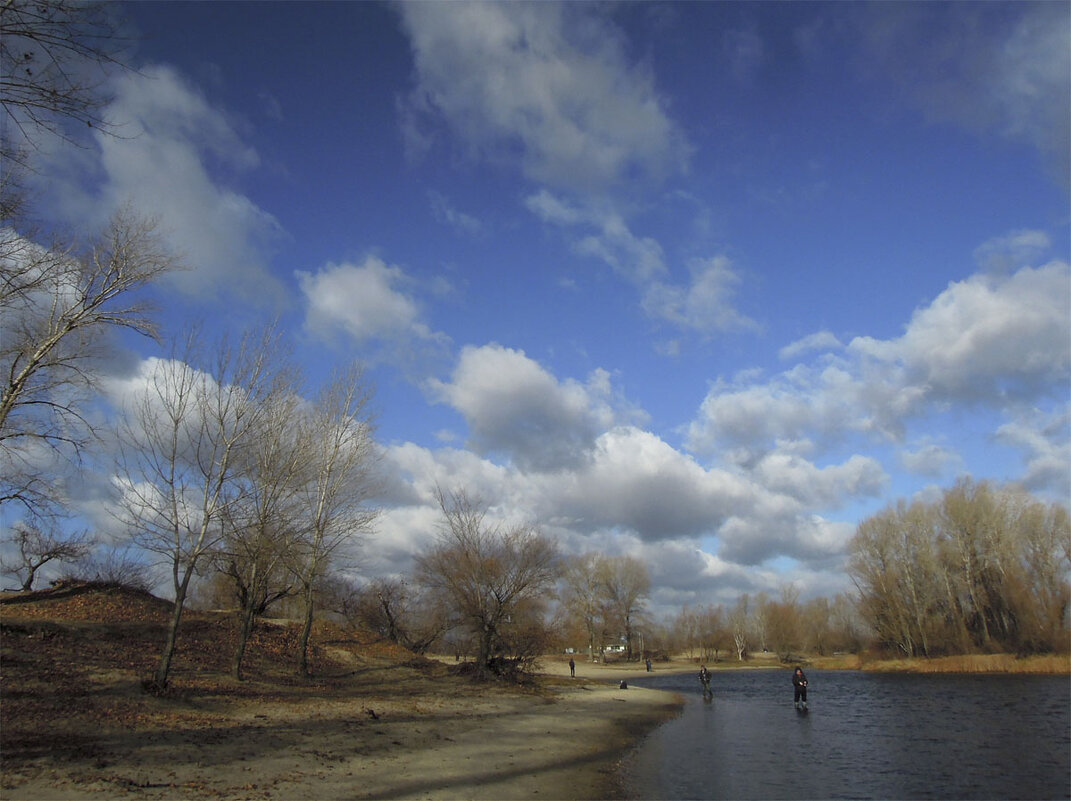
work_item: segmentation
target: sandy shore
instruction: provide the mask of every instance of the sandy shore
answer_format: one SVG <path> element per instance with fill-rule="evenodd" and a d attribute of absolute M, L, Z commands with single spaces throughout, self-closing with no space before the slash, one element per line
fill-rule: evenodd
<path fill-rule="evenodd" d="M 540 692 L 520 693 L 493 685 L 477 685 L 397 665 L 363 666 L 345 692 L 336 691 L 326 698 L 311 691 L 303 698 L 213 700 L 207 705 L 191 697 L 171 704 L 166 715 L 52 739 L 50 746 L 4 754 L 3 799 L 200 798 L 247 799 L 588 799 L 620 796 L 615 777 L 618 763 L 637 738 L 677 711 L 681 700 L 672 694 L 635 688 L 619 689 L 618 682 L 644 673 L 643 668 L 594 665 L 578 660 L 576 679 L 570 679 L 564 659 L 544 660 L 547 685 Z"/>

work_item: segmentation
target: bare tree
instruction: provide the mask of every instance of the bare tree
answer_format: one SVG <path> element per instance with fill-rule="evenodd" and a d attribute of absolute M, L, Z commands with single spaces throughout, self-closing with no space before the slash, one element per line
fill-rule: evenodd
<path fill-rule="evenodd" d="M 642 612 L 645 599 L 649 596 L 651 585 L 650 577 L 646 566 L 634 556 L 605 557 L 600 564 L 599 581 L 610 608 L 620 621 L 624 631 L 627 659 L 633 659 L 633 646 L 634 628 L 638 614 Z"/>
<path fill-rule="evenodd" d="M 340 550 L 355 543 L 370 530 L 379 511 L 367 505 L 375 489 L 374 472 L 378 456 L 370 410 L 370 392 L 359 365 L 353 364 L 335 374 L 302 418 L 299 437 L 308 474 L 303 487 L 301 501 L 305 523 L 290 552 L 289 565 L 298 584 L 304 607 L 303 627 L 299 642 L 299 673 L 309 675 L 308 648 L 315 611 L 315 588 Z"/>
<path fill-rule="evenodd" d="M 782 586 L 782 597 L 779 602 L 766 599 L 762 605 L 766 621 L 768 642 L 782 661 L 787 661 L 799 650 L 802 640 L 801 621 L 798 598 L 800 592 L 791 584 Z"/>
<path fill-rule="evenodd" d="M 198 333 L 190 333 L 182 350 L 170 359 L 157 361 L 145 387 L 129 405 L 120 423 L 117 471 L 123 487 L 117 514 L 131 532 L 134 543 L 159 557 L 169 567 L 175 599 L 168 634 L 154 678 L 156 688 L 166 688 L 175 650 L 184 604 L 192 578 L 215 551 L 225 532 L 228 507 L 236 502 L 238 488 L 233 480 L 238 454 L 253 431 L 259 427 L 273 336 L 270 331 L 259 343 L 247 336 L 236 350 L 223 342 L 211 361 L 200 358 Z M 194 366 L 207 362 L 208 372 Z"/>
<path fill-rule="evenodd" d="M 517 630 L 509 630 L 512 625 L 528 625 L 532 619 L 530 612 L 552 588 L 559 574 L 558 552 L 555 544 L 529 525 L 519 525 L 506 529 L 486 523 L 486 507 L 462 491 L 448 493 L 439 490 L 438 499 L 443 515 L 443 525 L 437 546 L 417 559 L 418 575 L 425 585 L 450 598 L 464 624 L 472 632 L 477 644 L 476 667 L 479 674 L 502 673 L 528 655 L 530 637 L 519 637 Z M 527 629 L 530 636 L 537 629 Z"/>
<path fill-rule="evenodd" d="M 721 606 L 706 605 L 696 613 L 696 634 L 701 650 L 701 659 L 705 662 L 717 662 L 720 658 L 720 652 L 726 640 L 726 630 L 724 616 L 724 611 Z"/>
<path fill-rule="evenodd" d="M 912 616 L 904 601 L 902 574 L 906 566 L 902 564 L 897 542 L 900 532 L 896 509 L 890 508 L 865 520 L 860 524 L 852 541 L 848 572 L 858 590 L 860 610 L 871 624 L 880 642 L 898 649 L 905 656 L 919 656 L 921 644 L 916 628 L 912 624 Z"/>
<path fill-rule="evenodd" d="M 813 651 L 822 657 L 830 653 L 833 637 L 830 601 L 824 597 L 812 599 L 804 604 L 800 611 L 800 619 L 802 626 L 801 642 L 805 650 Z"/>
<path fill-rule="evenodd" d="M 298 435 L 297 417 L 299 404 L 293 371 L 280 370 L 266 393 L 257 416 L 259 422 L 237 454 L 234 478 L 239 487 L 237 499 L 224 510 L 225 531 L 218 559 L 221 571 L 232 580 L 239 604 L 240 622 L 232 669 L 235 679 L 242 680 L 242 665 L 248 640 L 257 617 L 265 612 L 268 606 L 291 592 L 285 565 L 292 545 L 304 524 L 299 506 L 303 480 L 307 478 L 303 451 Z"/>
<path fill-rule="evenodd" d="M 990 606 L 991 577 L 987 565 L 988 530 L 994 523 L 994 499 L 987 484 L 978 485 L 968 481 L 959 481 L 956 486 L 944 494 L 940 512 L 942 518 L 938 533 L 951 589 L 950 601 L 964 625 L 964 630 L 971 633 L 984 650 L 991 647 L 993 621 L 987 613 Z"/>
<path fill-rule="evenodd" d="M 673 620 L 672 627 L 675 650 L 688 653 L 689 658 L 696 658 L 696 653 L 700 646 L 700 629 L 699 612 L 695 609 L 684 606 Z"/>
<path fill-rule="evenodd" d="M 691 658 L 695 658 L 698 651 L 698 658 L 704 662 L 719 661 L 720 652 L 725 646 L 728 634 L 726 626 L 724 609 L 720 606 L 707 605 L 703 607 L 694 608 L 684 607 L 674 620 L 674 635 L 679 649 L 687 651 Z"/>
<path fill-rule="evenodd" d="M 581 624 L 588 640 L 588 655 L 590 662 L 595 660 L 596 638 L 602 633 L 604 614 L 604 603 L 600 581 L 602 557 L 598 554 L 589 552 L 568 560 L 565 564 L 563 574 L 565 589 L 563 596 L 563 602 L 570 616 Z"/>
<path fill-rule="evenodd" d="M 152 335 L 151 321 L 131 296 L 173 265 L 160 247 L 152 226 L 127 211 L 116 216 L 103 236 L 83 248 L 66 241 L 42 247 L 27 224 L 27 201 L 22 176 L 30 168 L 29 155 L 48 136 L 75 142 L 87 128 L 111 131 L 101 112 L 111 99 L 104 89 L 109 71 L 124 67 L 123 38 L 114 5 L 76 0 L 4 0 L 0 5 L 0 264 L 0 504 L 13 501 L 37 517 L 57 510 L 64 500 L 59 475 L 63 460 L 79 455 L 92 434 L 83 415 L 93 376 L 93 363 L 107 332 L 121 326 Z"/>
<path fill-rule="evenodd" d="M 750 623 L 750 631 L 754 639 L 754 650 L 760 650 L 765 653 L 769 650 L 770 640 L 770 614 L 772 609 L 771 600 L 766 592 L 759 592 L 752 601 L 752 611 Z"/>
<path fill-rule="evenodd" d="M 838 651 L 856 653 L 862 650 L 870 640 L 871 635 L 860 615 L 859 609 L 855 599 L 847 594 L 838 594 L 832 600 L 830 610 L 830 620 L 833 631 L 833 650 Z"/>
<path fill-rule="evenodd" d="M 55 525 L 44 528 L 37 524 L 18 521 L 11 527 L 10 538 L 17 550 L 18 558 L 4 566 L 4 572 L 19 579 L 23 591 L 31 591 L 40 569 L 50 562 L 68 562 L 84 558 L 93 548 L 95 541 L 88 531 L 81 531 L 69 534 L 62 533 Z"/>
<path fill-rule="evenodd" d="M 0 443 L 4 451 L 0 503 L 16 501 L 32 514 L 45 512 L 59 502 L 57 477 L 49 472 L 48 454 L 77 458 L 95 431 L 85 416 L 85 407 L 96 381 L 95 367 L 108 345 L 107 334 L 122 327 L 153 338 L 157 333 L 147 305 L 138 298 L 138 291 L 175 266 L 174 262 L 161 245 L 153 224 L 124 212 L 113 218 L 105 234 L 83 251 L 55 248 L 47 249 L 12 234 L 0 246 Z"/>
<path fill-rule="evenodd" d="M 418 654 L 423 654 L 456 622 L 449 612 L 449 605 L 418 587 L 397 578 L 379 578 L 361 589 L 353 588 L 343 613 L 346 618 Z"/>
<path fill-rule="evenodd" d="M 1024 634 L 1024 649 L 1041 650 L 1059 643 L 1067 644 L 1065 622 L 1067 611 L 1071 606 L 1071 588 L 1066 579 L 1068 569 L 1071 564 L 1071 518 L 1066 508 L 1057 504 L 1045 505 L 1021 496 L 1017 499 L 1022 504 L 1016 522 L 1022 549 L 1022 563 L 1024 571 L 1023 607 L 1028 610 L 1023 622 L 1028 629 Z"/>
<path fill-rule="evenodd" d="M 745 593 L 738 600 L 731 613 L 729 618 L 735 650 L 739 661 L 743 661 L 748 654 L 750 642 L 750 632 L 751 624 L 749 616 L 749 596 Z"/>

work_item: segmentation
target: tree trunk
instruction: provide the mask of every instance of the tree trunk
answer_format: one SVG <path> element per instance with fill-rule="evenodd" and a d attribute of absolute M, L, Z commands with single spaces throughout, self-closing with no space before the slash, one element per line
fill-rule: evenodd
<path fill-rule="evenodd" d="M 310 675 L 308 660 L 308 648 L 313 622 L 314 605 L 313 592 L 313 587 L 311 583 L 305 586 L 303 591 L 305 612 L 304 621 L 299 646 L 299 674 L 306 677 Z"/>
<path fill-rule="evenodd" d="M 239 595 L 241 602 L 241 618 L 239 624 L 238 638 L 232 665 L 232 672 L 235 680 L 242 681 L 242 665 L 248 641 L 255 618 L 257 603 L 257 597 L 258 565 L 255 560 L 252 567 L 252 573 L 247 586 L 243 586 L 241 579 L 241 571 L 234 564 L 234 574 L 239 586 Z"/>
<path fill-rule="evenodd" d="M 396 643 L 400 643 L 400 632 L 394 615 L 391 610 L 390 605 L 380 592 L 379 597 L 380 605 L 387 622 L 387 635 L 389 640 Z"/>
<path fill-rule="evenodd" d="M 239 681 L 243 681 L 242 668 L 244 656 L 255 619 L 254 602 L 247 600 L 243 609 L 239 627 L 237 643 L 232 666 L 232 672 L 235 679 Z"/>
<path fill-rule="evenodd" d="M 490 672 L 493 647 L 495 636 L 495 629 L 490 623 L 484 623 L 479 636 L 477 662 L 478 670 L 481 675 L 486 675 Z"/>
<path fill-rule="evenodd" d="M 163 652 L 154 677 L 154 684 L 156 689 L 161 690 L 167 688 L 173 656 L 177 645 L 178 633 L 189 583 L 193 572 L 189 571 L 177 587 L 172 616 Z"/>

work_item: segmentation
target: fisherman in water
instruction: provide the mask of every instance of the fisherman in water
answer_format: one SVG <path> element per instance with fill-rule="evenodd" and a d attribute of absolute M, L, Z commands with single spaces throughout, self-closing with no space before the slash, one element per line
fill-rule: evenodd
<path fill-rule="evenodd" d="M 801 667 L 797 666 L 794 671 L 792 679 L 794 690 L 794 701 L 796 709 L 801 709 L 800 705 L 802 700 L 802 709 L 807 710 L 807 679 Z"/>
<path fill-rule="evenodd" d="M 710 674 L 705 665 L 702 665 L 699 674 L 699 679 L 703 688 L 703 693 L 704 697 L 712 697 L 712 691 L 710 685 Z"/>

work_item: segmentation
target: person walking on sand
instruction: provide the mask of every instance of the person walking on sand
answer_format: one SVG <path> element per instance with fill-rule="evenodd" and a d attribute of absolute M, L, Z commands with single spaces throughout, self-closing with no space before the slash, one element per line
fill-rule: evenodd
<path fill-rule="evenodd" d="M 575 678 L 575 662 L 573 658 L 570 658 L 569 662 L 570 676 Z"/>
<path fill-rule="evenodd" d="M 807 687 L 808 683 L 805 675 L 801 667 L 797 666 L 794 671 L 792 679 L 792 683 L 794 688 L 794 702 L 796 709 L 800 709 L 802 700 L 802 709 L 807 710 Z"/>

